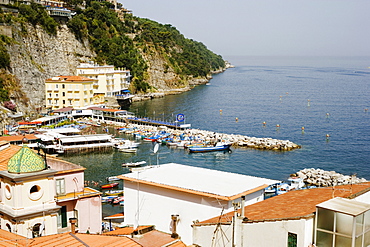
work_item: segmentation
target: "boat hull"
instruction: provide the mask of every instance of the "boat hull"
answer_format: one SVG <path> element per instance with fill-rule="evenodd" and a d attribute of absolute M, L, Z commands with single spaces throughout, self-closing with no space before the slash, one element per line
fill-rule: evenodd
<path fill-rule="evenodd" d="M 188 148 L 189 150 L 189 152 L 194 153 L 206 152 L 223 151 L 229 151 L 230 149 L 230 145 L 221 145 L 223 146 L 206 147 L 194 147 Z"/>

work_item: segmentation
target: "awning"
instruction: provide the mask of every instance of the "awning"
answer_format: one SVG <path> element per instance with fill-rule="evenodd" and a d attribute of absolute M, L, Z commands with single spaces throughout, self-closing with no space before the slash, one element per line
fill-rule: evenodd
<path fill-rule="evenodd" d="M 130 91 L 126 89 L 127 90 L 123 90 L 122 92 L 127 93 L 131 92 Z"/>

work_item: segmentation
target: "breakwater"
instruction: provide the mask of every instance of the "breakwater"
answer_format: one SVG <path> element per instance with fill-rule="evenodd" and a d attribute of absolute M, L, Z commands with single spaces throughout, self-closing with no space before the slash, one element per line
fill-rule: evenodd
<path fill-rule="evenodd" d="M 111 122 L 111 124 L 120 125 L 117 127 L 124 127 L 131 130 L 134 129 L 137 131 L 129 131 L 129 133 L 135 133 L 140 132 L 145 133 L 148 135 L 157 133 L 165 130 L 165 132 L 170 134 L 178 141 L 182 140 L 187 141 L 198 141 L 210 143 L 223 142 L 227 142 L 231 143 L 233 147 L 242 147 L 267 150 L 285 151 L 289 151 L 294 149 L 301 148 L 301 146 L 292 142 L 288 140 L 281 140 L 270 138 L 262 138 L 252 137 L 241 135 L 218 133 L 211 131 L 195 129 L 178 129 L 168 128 L 165 126 L 157 126 L 145 125 L 130 123 L 119 123 Z"/>
<path fill-rule="evenodd" d="M 367 180 L 363 178 L 359 178 L 355 175 L 351 175 L 351 176 L 338 173 L 334 171 L 327 171 L 320 169 L 308 168 L 310 169 L 305 169 L 298 171 L 295 175 L 303 179 L 304 182 L 309 185 L 314 185 L 320 187 L 324 187 L 340 185 L 352 184 L 366 182 Z"/>

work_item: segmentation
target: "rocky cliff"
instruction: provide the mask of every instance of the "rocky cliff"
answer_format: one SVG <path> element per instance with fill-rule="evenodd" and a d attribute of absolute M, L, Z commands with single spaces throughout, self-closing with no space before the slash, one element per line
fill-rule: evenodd
<path fill-rule="evenodd" d="M 28 110 L 20 105 L 22 111 L 34 111 L 38 108 L 44 105 L 45 93 L 44 89 L 45 79 L 58 75 L 75 75 L 76 69 L 80 62 L 86 62 L 92 60 L 96 55 L 91 51 L 87 42 L 82 42 L 78 41 L 65 25 L 61 25 L 56 36 L 47 34 L 42 28 L 29 25 L 26 26 L 26 32 L 23 32 L 20 25 L 12 25 L 12 36 L 14 40 L 13 44 L 6 46 L 11 59 L 10 72 L 19 80 L 22 90 L 29 99 L 29 106 Z M 14 100 L 19 101 L 14 95 L 11 95 Z"/>

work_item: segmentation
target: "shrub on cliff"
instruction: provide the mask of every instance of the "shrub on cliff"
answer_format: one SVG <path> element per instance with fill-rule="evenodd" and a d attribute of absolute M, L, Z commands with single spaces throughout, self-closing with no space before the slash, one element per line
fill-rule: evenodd
<path fill-rule="evenodd" d="M 125 34 L 127 30 L 123 22 L 118 17 L 116 13 L 110 9 L 110 5 L 107 3 L 90 2 L 92 4 L 79 14 L 72 18 L 67 24 L 70 29 L 75 35 L 77 39 L 88 38 L 93 49 L 97 55 L 96 59 L 98 63 L 102 64 L 106 63 L 114 65 L 116 67 L 124 67 L 130 70 L 134 79 L 132 83 L 134 91 L 139 92 L 145 92 L 151 87 L 148 83 L 144 81 L 145 73 L 147 66 L 139 51 L 134 46 L 133 42 Z"/>
<path fill-rule="evenodd" d="M 20 17 L 26 18 L 25 19 L 34 26 L 39 25 L 48 33 L 56 36 L 58 24 L 53 18 L 49 16 L 45 9 L 42 5 L 31 2 L 31 5 L 20 4 L 19 7 L 19 11 Z"/>

